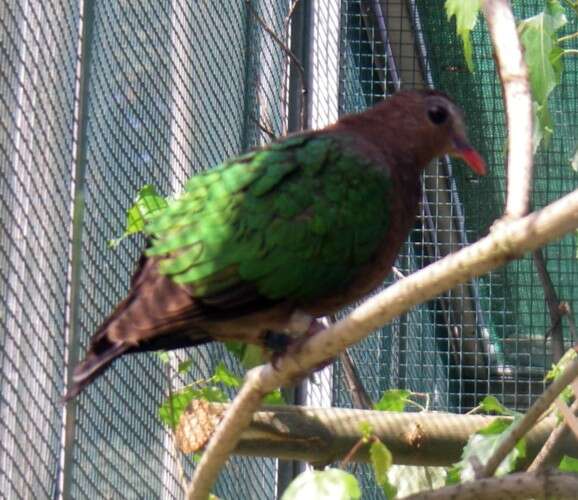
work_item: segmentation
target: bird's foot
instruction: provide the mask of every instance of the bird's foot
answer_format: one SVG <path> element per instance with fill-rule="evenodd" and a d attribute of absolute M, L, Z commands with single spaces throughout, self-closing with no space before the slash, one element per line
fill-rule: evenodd
<path fill-rule="evenodd" d="M 318 320 L 314 319 L 310 322 L 309 326 L 302 336 L 298 337 L 294 337 L 288 334 L 269 331 L 265 336 L 265 346 L 273 351 L 271 362 L 272 366 L 277 370 L 279 359 L 286 354 L 295 354 L 299 352 L 306 341 L 310 338 L 326 328 L 327 326 Z M 323 362 L 314 368 L 314 372 L 319 371 L 332 363 L 335 359 L 331 358 Z"/>

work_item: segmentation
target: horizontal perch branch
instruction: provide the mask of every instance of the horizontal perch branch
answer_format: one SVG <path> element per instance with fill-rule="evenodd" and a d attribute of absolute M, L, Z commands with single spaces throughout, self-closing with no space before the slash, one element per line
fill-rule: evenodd
<path fill-rule="evenodd" d="M 370 424 L 374 433 L 392 451 L 394 463 L 410 465 L 448 466 L 458 461 L 470 435 L 499 417 L 475 415 L 459 415 L 437 412 L 405 413 L 333 408 L 309 408 L 290 406 L 267 406 L 253 415 L 250 425 L 241 435 L 239 442 L 232 454 L 298 460 L 323 465 L 342 459 L 361 438 L 360 424 L 365 422 Z M 197 451 L 197 431 L 203 416 L 198 415 L 198 408 L 190 408 L 182 415 L 177 431 L 177 446 L 185 453 Z M 527 436 L 527 452 L 526 459 L 528 463 L 535 457 L 553 430 L 556 423 L 556 418 L 548 418 L 535 427 Z M 366 463 L 369 459 L 369 447 L 361 447 L 351 460 Z M 209 414 L 223 414 L 230 405 L 211 403 Z M 568 453 L 578 445 L 571 437 L 564 444 L 562 451 Z"/>
<path fill-rule="evenodd" d="M 241 433 L 249 424 L 253 414 L 259 407 L 264 394 L 298 379 L 325 360 L 332 358 L 354 343 L 360 341 L 376 329 L 409 309 L 477 276 L 484 274 L 508 262 L 540 247 L 578 228 L 578 189 L 541 210 L 520 219 L 505 221 L 497 226 L 492 233 L 473 244 L 436 262 L 398 282 L 363 303 L 345 318 L 307 340 L 299 351 L 279 358 L 276 369 L 269 365 L 255 368 L 248 372 L 244 384 L 210 442 L 195 472 L 187 493 L 187 499 L 206 499 L 220 469 L 236 446 Z"/>

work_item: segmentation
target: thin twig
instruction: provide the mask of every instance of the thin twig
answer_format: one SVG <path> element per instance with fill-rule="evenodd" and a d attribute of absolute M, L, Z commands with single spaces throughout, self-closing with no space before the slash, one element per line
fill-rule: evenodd
<path fill-rule="evenodd" d="M 529 467 L 527 471 L 536 471 L 548 466 L 558 465 L 555 463 L 560 460 L 561 456 L 560 449 L 569 438 L 569 428 L 564 420 L 554 429 Z M 569 407 L 573 414 L 578 416 L 578 399 Z"/>
<path fill-rule="evenodd" d="M 362 382 L 354 363 L 346 349 L 339 357 L 343 370 L 344 380 L 352 401 L 353 407 L 359 409 L 373 409 L 373 404 Z"/>
<path fill-rule="evenodd" d="M 283 66 L 283 78 L 281 92 L 281 104 L 283 112 L 283 119 L 284 135 L 286 135 L 288 131 L 288 121 L 287 117 L 288 105 L 289 79 L 290 62 L 288 57 Z M 294 0 L 290 6 L 288 13 L 283 24 L 283 32 L 284 40 L 288 43 L 290 40 L 290 29 L 292 17 L 300 0 Z M 304 126 L 304 117 L 302 117 L 302 129 Z M 304 93 L 304 88 L 301 89 Z"/>
<path fill-rule="evenodd" d="M 533 427 L 539 418 L 550 406 L 556 399 L 566 386 L 568 386 L 578 375 L 578 358 L 574 358 L 563 371 L 541 395 L 518 422 L 513 425 L 507 436 L 494 451 L 485 466 L 482 477 L 489 477 L 493 475 L 498 467 L 520 439 Z"/>
<path fill-rule="evenodd" d="M 253 121 L 258 128 L 268 136 L 271 140 L 275 140 L 277 137 L 274 133 L 274 132 L 269 129 L 264 125 L 257 119 L 256 119 L 254 115 L 251 114 L 250 117 L 251 121 Z"/>
<path fill-rule="evenodd" d="M 558 38 L 558 43 L 561 43 L 570 40 L 575 39 L 573 38 L 578 38 L 578 32 L 574 32 L 574 33 L 562 36 L 563 37 Z"/>
<path fill-rule="evenodd" d="M 549 311 L 551 326 L 546 337 L 550 336 L 551 340 L 553 361 L 556 363 L 560 360 L 565 351 L 563 334 L 561 304 L 557 293 L 547 268 L 544 256 L 542 249 L 537 249 L 533 254 L 533 261 L 537 271 L 544 293 L 544 297 Z"/>
<path fill-rule="evenodd" d="M 300 0 L 293 0 L 293 1 L 290 6 L 288 13 L 284 21 L 284 33 L 287 37 L 288 36 L 289 24 L 290 26 L 291 19 Z"/>
<path fill-rule="evenodd" d="M 485 0 L 483 6 L 492 40 L 499 74 L 502 85 L 508 126 L 507 195 L 505 217 L 517 218 L 525 215 L 529 210 L 533 174 L 532 123 L 532 106 L 527 67 L 523 55 L 521 44 L 518 37 L 515 20 L 509 0 Z"/>
<path fill-rule="evenodd" d="M 188 487 L 188 483 L 182 463 L 179 457 L 180 453 L 176 438 L 175 429 L 171 426 L 170 430 L 171 436 L 171 440 L 173 447 L 174 458 L 176 462 L 180 481 L 184 492 L 186 492 Z M 171 423 L 175 423 L 175 418 L 173 380 L 173 370 L 169 359 L 165 364 L 166 368 L 165 373 L 168 388 L 169 400 L 169 408 Z"/>
<path fill-rule="evenodd" d="M 568 322 L 568 326 L 570 331 L 571 337 L 573 342 L 578 342 L 578 334 L 576 326 L 573 315 L 573 311 L 568 302 L 562 302 L 560 306 L 562 312 Z"/>
<path fill-rule="evenodd" d="M 345 469 L 346 467 L 356 454 L 363 445 L 367 444 L 366 439 L 362 438 L 361 437 L 343 459 L 340 463 L 340 467 L 341 469 Z"/>
<path fill-rule="evenodd" d="M 300 60 L 274 31 L 259 15 L 253 6 L 251 0 L 246 0 L 246 3 L 250 11 L 258 23 L 271 37 L 286 54 L 297 69 L 301 83 L 302 89 L 300 96 L 301 124 L 301 129 L 305 129 L 305 120 L 306 92 L 307 94 L 306 85 L 306 81 L 305 70 Z"/>
<path fill-rule="evenodd" d="M 275 368 L 270 365 L 261 366 L 248 371 L 244 384 L 209 443 L 191 481 L 187 495 L 188 500 L 205 500 L 221 468 L 238 442 L 242 430 L 248 426 L 254 412 L 260 405 L 264 395 L 274 389 L 297 380 L 325 360 L 335 357 L 347 347 L 363 339 L 376 329 L 416 305 L 432 299 L 447 290 L 498 267 L 511 260 L 575 230 L 578 226 L 578 189 L 541 210 L 518 220 L 506 221 L 487 236 L 475 243 L 454 253 L 395 283 L 366 301 L 351 312 L 347 317 L 304 341 L 299 351 L 282 356 L 278 361 Z M 578 368 L 578 360 L 573 363 Z M 559 382 L 555 381 L 550 388 Z"/>
<path fill-rule="evenodd" d="M 556 407 L 560 413 L 564 418 L 564 420 L 569 429 L 573 432 L 576 437 L 578 437 L 578 421 L 574 414 L 571 410 L 561 398 L 557 398 L 555 402 Z"/>
<path fill-rule="evenodd" d="M 576 474 L 559 472 L 554 470 L 547 470 L 534 473 L 516 473 L 500 477 L 495 477 L 446 487 L 431 491 L 422 492 L 404 497 L 404 500 L 445 500 L 450 499 L 471 500 L 500 499 L 517 500 L 525 500 L 529 498 L 544 500 L 548 498 L 555 498 L 559 500 L 571 500 L 576 498 L 576 491 L 578 491 L 578 478 Z"/>

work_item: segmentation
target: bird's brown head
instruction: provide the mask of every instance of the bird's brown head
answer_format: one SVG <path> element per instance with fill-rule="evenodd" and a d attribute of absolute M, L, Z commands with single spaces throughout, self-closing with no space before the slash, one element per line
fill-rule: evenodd
<path fill-rule="evenodd" d="M 486 175 L 486 165 L 482 157 L 470 144 L 467 138 L 462 111 L 446 94 L 433 90 L 415 90 L 398 92 L 367 112 L 368 122 L 368 129 L 376 142 L 382 141 L 382 147 L 395 156 L 396 163 L 411 164 L 423 169 L 432 159 L 446 154 L 463 159 L 477 175 Z"/>

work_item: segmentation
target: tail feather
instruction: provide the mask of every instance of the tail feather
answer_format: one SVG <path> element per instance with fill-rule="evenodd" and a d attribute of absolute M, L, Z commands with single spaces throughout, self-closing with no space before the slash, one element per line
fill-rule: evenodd
<path fill-rule="evenodd" d="M 72 379 L 72 384 L 62 399 L 66 402 L 74 398 L 87 386 L 106 370 L 116 358 L 128 351 L 130 347 L 125 343 L 111 344 L 105 335 L 98 344 L 92 346 L 85 359 L 75 367 Z"/>
<path fill-rule="evenodd" d="M 174 283 L 168 277 L 158 274 L 155 260 L 142 258 L 133 277 L 131 290 L 126 298 L 118 304 L 113 312 L 98 329 L 93 336 L 86 356 L 74 370 L 71 385 L 63 398 L 64 402 L 71 400 L 108 368 L 115 359 L 127 353 L 163 349 L 173 349 L 201 344 L 213 340 L 204 333 L 195 330 L 195 319 L 199 312 L 195 300 L 185 289 Z"/>

